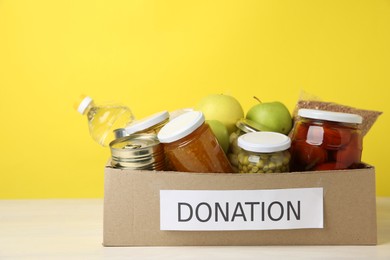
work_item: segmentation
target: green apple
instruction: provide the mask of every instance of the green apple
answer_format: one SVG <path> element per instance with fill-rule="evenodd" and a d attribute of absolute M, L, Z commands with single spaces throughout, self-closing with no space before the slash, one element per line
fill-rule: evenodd
<path fill-rule="evenodd" d="M 247 113 L 246 118 L 253 121 L 258 124 L 261 131 L 269 131 L 282 133 L 287 135 L 290 131 L 292 127 L 292 117 L 289 111 L 285 105 L 280 102 L 276 101 L 274 102 L 270 102 L 260 103 L 252 107 Z"/>
<path fill-rule="evenodd" d="M 219 121 L 217 120 L 206 120 L 206 122 L 210 127 L 212 131 L 216 137 L 220 146 L 221 146 L 225 153 L 227 153 L 229 146 L 229 134 L 227 129 L 226 126 Z"/>
<path fill-rule="evenodd" d="M 241 105 L 236 98 L 229 95 L 219 94 L 212 94 L 202 98 L 196 105 L 193 109 L 203 112 L 206 120 L 217 120 L 224 124 L 228 130 L 229 134 L 236 130 L 236 122 L 240 119 L 244 117 L 244 113 L 243 109 Z"/>

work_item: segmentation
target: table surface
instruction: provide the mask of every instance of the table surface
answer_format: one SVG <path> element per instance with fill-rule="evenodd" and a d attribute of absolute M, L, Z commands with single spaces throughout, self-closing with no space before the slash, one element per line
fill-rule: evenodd
<path fill-rule="evenodd" d="M 377 198 L 378 238 L 378 245 L 374 246 L 288 246 L 204 247 L 102 247 L 103 199 L 96 199 L 10 200 L 0 200 L 0 259 L 134 259 L 244 259 L 315 259 L 390 259 L 390 198 Z"/>

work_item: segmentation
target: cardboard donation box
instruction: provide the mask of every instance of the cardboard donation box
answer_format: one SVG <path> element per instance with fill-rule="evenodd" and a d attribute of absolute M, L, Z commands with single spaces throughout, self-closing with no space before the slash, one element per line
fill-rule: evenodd
<path fill-rule="evenodd" d="M 242 174 L 196 173 L 153 171 L 138 171 L 123 169 L 117 169 L 105 166 L 104 215 L 104 229 L 103 246 L 238 246 L 261 245 L 375 245 L 377 241 L 376 216 L 375 168 L 366 164 L 364 168 L 347 170 L 264 174 Z"/>

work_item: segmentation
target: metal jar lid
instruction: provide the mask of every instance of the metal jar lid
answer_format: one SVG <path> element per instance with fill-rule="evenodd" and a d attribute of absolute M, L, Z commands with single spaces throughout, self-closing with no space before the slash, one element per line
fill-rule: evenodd
<path fill-rule="evenodd" d="M 136 170 L 163 170 L 165 166 L 165 158 L 162 144 L 160 144 L 155 134 L 135 134 L 117 139 L 110 143 L 111 155 L 111 165 L 116 168 L 126 168 Z"/>
<path fill-rule="evenodd" d="M 242 131 L 246 133 L 252 132 L 256 132 L 261 131 L 261 126 L 260 126 L 255 122 L 252 121 L 248 119 L 243 118 L 239 120 L 236 123 L 237 128 L 238 128 Z"/>

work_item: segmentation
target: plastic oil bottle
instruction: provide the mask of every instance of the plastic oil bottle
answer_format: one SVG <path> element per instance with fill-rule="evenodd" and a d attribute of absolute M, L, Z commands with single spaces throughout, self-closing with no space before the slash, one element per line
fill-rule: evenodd
<path fill-rule="evenodd" d="M 96 104 L 91 97 L 87 96 L 81 96 L 81 103 L 74 105 L 79 113 L 86 116 L 88 121 L 90 135 L 96 142 L 105 147 L 108 146 L 111 141 L 115 139 L 114 129 L 123 128 L 134 120 L 134 117 L 130 109 L 126 106 L 119 104 L 112 103 L 106 104 Z"/>

